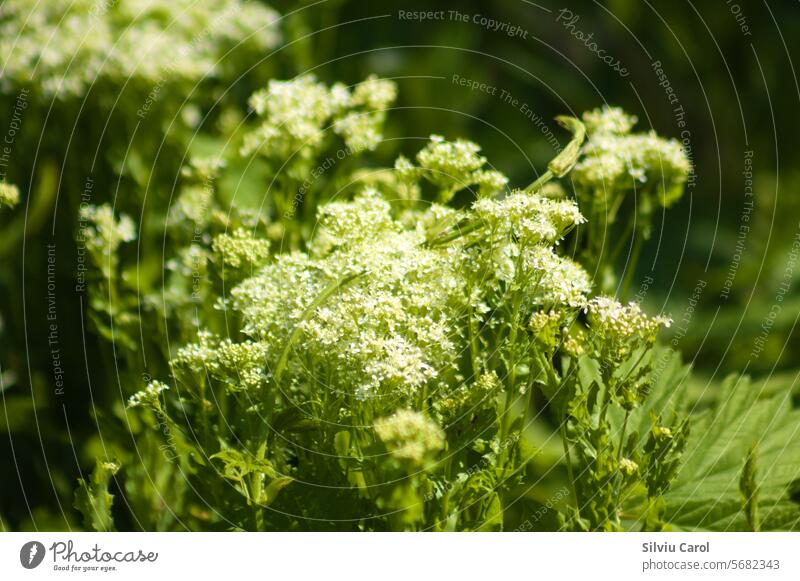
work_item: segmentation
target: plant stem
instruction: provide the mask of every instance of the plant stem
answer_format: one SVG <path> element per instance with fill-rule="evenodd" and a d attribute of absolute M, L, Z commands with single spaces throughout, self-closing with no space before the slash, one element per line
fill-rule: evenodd
<path fill-rule="evenodd" d="M 288 359 L 291 352 L 292 347 L 299 337 L 302 332 L 300 324 L 312 316 L 314 311 L 338 291 L 353 283 L 353 282 L 366 275 L 365 271 L 348 275 L 329 284 L 304 311 L 300 319 L 295 326 L 282 352 L 274 373 L 275 383 L 279 384 L 288 363 Z"/>
<path fill-rule="evenodd" d="M 432 247 L 448 243 L 458 239 L 478 229 L 484 225 L 484 221 L 478 219 L 467 223 L 466 225 L 446 235 L 437 237 L 427 242 L 428 246 Z"/>
<path fill-rule="evenodd" d="M 559 430 L 562 441 L 570 486 L 575 501 L 578 517 L 580 517 L 580 513 L 581 503 L 578 495 L 576 482 L 572 465 L 570 447 L 567 436 L 566 425 L 567 419 L 564 413 Z"/>
<path fill-rule="evenodd" d="M 619 506 L 622 483 L 622 477 L 619 466 L 622 456 L 622 452 L 625 442 L 625 438 L 630 414 L 630 410 L 626 410 L 618 447 L 616 460 L 617 466 L 617 473 L 615 479 L 615 514 L 617 517 L 618 522 L 620 513 Z"/>
<path fill-rule="evenodd" d="M 501 428 L 500 439 L 501 445 L 506 441 L 510 428 L 511 402 L 516 382 L 517 350 L 516 344 L 519 327 L 519 315 L 521 308 L 522 298 L 522 294 L 517 287 L 514 295 L 509 334 L 507 339 L 509 352 L 508 367 L 508 383 L 506 393 L 506 398 L 501 423 Z M 522 251 L 517 261 L 515 280 L 515 286 L 520 276 Z M 504 467 L 507 457 L 507 446 L 502 449 L 500 465 Z"/>
<path fill-rule="evenodd" d="M 639 234 L 636 234 L 634 241 L 633 246 L 622 285 L 621 296 L 623 302 L 627 300 L 628 295 L 635 273 L 643 241 L 643 237 Z"/>
<path fill-rule="evenodd" d="M 525 192 L 529 193 L 533 193 L 539 189 L 552 179 L 555 175 L 552 171 L 548 169 L 537 179 L 525 188 Z"/>

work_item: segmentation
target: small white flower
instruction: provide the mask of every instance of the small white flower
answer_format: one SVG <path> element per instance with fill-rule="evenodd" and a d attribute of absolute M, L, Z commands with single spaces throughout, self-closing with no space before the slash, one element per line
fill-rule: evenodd
<path fill-rule="evenodd" d="M 4 206 L 11 208 L 17 205 L 20 197 L 18 188 L 14 185 L 0 181 L 0 207 Z"/>
<path fill-rule="evenodd" d="M 129 398 L 128 407 L 131 408 L 145 406 L 157 407 L 160 406 L 159 401 L 160 394 L 169 389 L 169 386 L 159 381 L 155 380 L 149 383 L 145 389 L 138 392 Z"/>
<path fill-rule="evenodd" d="M 437 424 L 420 413 L 412 410 L 401 410 L 388 417 L 377 420 L 374 427 L 378 437 L 386 446 L 390 454 L 395 458 L 402 461 L 407 461 L 415 465 L 422 465 L 431 460 L 439 452 L 444 449 L 444 433 Z"/>

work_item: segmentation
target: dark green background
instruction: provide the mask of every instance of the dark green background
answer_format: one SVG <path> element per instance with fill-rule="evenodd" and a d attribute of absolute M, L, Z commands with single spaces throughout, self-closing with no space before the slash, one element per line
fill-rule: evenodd
<path fill-rule="evenodd" d="M 390 115 L 384 143 L 370 160 L 377 165 L 389 164 L 399 152 L 414 153 L 431 132 L 480 142 L 487 159 L 519 185 L 528 185 L 554 153 L 535 123 L 499 96 L 503 89 L 551 125 L 562 146 L 568 139 L 550 120 L 558 114 L 575 114 L 605 104 L 620 105 L 640 117 L 640 129 L 680 138 L 681 130 L 652 64 L 659 60 L 686 115 L 697 179 L 682 201 L 661 218 L 639 264 L 639 279 L 653 278 L 643 300 L 653 310 L 666 310 L 677 320 L 689 317 L 685 330 L 669 338 L 698 369 L 698 390 L 729 372 L 742 369 L 760 378 L 793 378 L 798 367 L 796 319 L 800 311 L 799 266 L 791 272 L 792 286 L 759 357 L 752 357 L 753 343 L 769 313 L 789 260 L 790 246 L 800 227 L 798 140 L 800 96 L 793 58 L 799 56 L 800 3 L 710 0 L 574 2 L 508 0 L 489 2 L 329 2 L 313 3 L 280 2 L 271 4 L 287 16 L 282 21 L 285 47 L 267 60 L 242 61 L 242 69 L 255 68 L 233 88 L 232 97 L 244 108 L 247 95 L 272 76 L 286 78 L 309 71 L 326 81 L 357 82 L 371 73 L 395 79 L 400 89 L 396 109 Z M 80 299 L 72 290 L 77 202 L 89 172 L 94 178 L 95 204 L 107 199 L 136 216 L 141 202 L 131 176 L 119 177 L 111 155 L 90 171 L 86 152 L 110 148 L 116 135 L 102 135 L 97 123 L 120 90 L 112 84 L 95 89 L 80 113 L 77 101 L 50 103 L 31 94 L 23 128 L 14 145 L 15 165 L 8 177 L 22 189 L 23 205 L 0 216 L 0 240 L 7 235 L 13 219 L 29 214 L 25 238 L 0 257 L 0 309 L 3 319 L 0 353 L 3 374 L 14 374 L 0 401 L 0 461 L 6 470 L 0 486 L 0 517 L 5 528 L 64 528 L 77 522 L 71 504 L 75 479 L 93 463 L 87 448 L 96 430 L 90 411 L 120 397 L 120 387 L 101 383 L 114 375 L 113 356 L 86 326 Z M 51 353 L 47 345 L 47 247 L 56 242 L 59 257 L 56 275 L 64 395 L 55 395 Z M 575 26 L 631 71 L 624 79 L 557 21 L 561 8 L 580 16 Z M 753 151 L 755 204 L 740 260 L 735 255 L 745 201 L 744 157 Z M 156 163 L 165 185 L 176 176 L 182 152 L 162 153 Z M 59 204 L 36 210 L 36 193 L 60 177 Z M 490 30 L 472 21 L 475 14 L 520 28 L 526 38 Z M 422 22 L 399 19 L 399 11 L 445 10 L 444 20 Z M 0 128 L 8 127 L 18 91 L 9 91 L 0 98 Z M 494 96 L 453 83 L 453 74 L 498 88 Z M 704 284 L 693 313 L 688 308 L 699 282 Z M 77 139 L 67 151 L 65 138 L 75 126 Z M 732 272 L 735 276 L 729 296 L 721 292 Z M 200 93 L 201 106 L 214 117 L 214 109 Z M 450 9 L 467 16 L 468 22 L 450 18 Z M 151 131 L 162 132 L 153 113 Z M 736 21 L 734 4 L 744 20 Z"/>

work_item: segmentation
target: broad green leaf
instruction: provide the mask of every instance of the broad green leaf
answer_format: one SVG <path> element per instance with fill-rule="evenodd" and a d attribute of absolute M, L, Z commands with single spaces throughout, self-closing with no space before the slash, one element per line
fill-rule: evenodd
<path fill-rule="evenodd" d="M 747 377 L 730 376 L 720 386 L 716 404 L 694 420 L 682 467 L 674 484 L 666 495 L 666 519 L 678 528 L 692 530 L 745 530 L 749 528 L 739 483 L 752 446 L 758 445 L 758 472 L 750 475 L 749 488 L 758 488 L 758 504 L 748 509 L 758 511 L 762 530 L 796 528 L 800 517 L 800 503 L 790 498 L 790 488 L 800 477 L 800 432 L 796 429 L 800 418 L 800 410 L 792 409 L 790 393 L 786 391 L 764 398 Z"/>

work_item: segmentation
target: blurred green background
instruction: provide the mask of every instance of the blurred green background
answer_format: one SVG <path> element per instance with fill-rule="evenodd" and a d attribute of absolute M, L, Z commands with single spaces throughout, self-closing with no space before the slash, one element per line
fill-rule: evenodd
<path fill-rule="evenodd" d="M 231 111 L 245 112 L 247 96 L 271 78 L 288 78 L 308 71 L 327 82 L 355 83 L 372 73 L 396 80 L 400 93 L 381 146 L 369 161 L 377 166 L 390 164 L 399 152 L 412 153 L 431 133 L 468 138 L 482 145 L 484 155 L 517 185 L 529 184 L 567 138 L 551 120 L 558 114 L 575 114 L 605 104 L 620 105 L 640 118 L 639 128 L 684 140 L 696 170 L 685 197 L 660 219 L 637 267 L 638 298 L 655 310 L 670 312 L 676 322 L 666 342 L 681 350 L 697 371 L 692 393 L 699 401 L 712 395 L 717 381 L 727 373 L 742 369 L 759 380 L 792 384 L 800 367 L 796 322 L 800 315 L 799 266 L 792 245 L 800 229 L 800 149 L 796 137 L 800 92 L 792 56 L 800 54 L 800 5 L 796 2 L 650 2 L 643 0 L 595 2 L 505 0 L 490 2 L 327 2 L 270 2 L 282 16 L 276 25 L 282 38 L 273 50 L 222 51 L 223 72 L 205 79 L 168 79 L 153 109 L 139 124 L 135 113 L 153 89 L 153 83 L 109 76 L 84 94 L 49 97 L 36 82 L 25 84 L 0 72 L 0 133 L 15 130 L 4 175 L 23 193 L 20 207 L 0 214 L 0 368 L 2 372 L 0 459 L 7 471 L 0 488 L 0 520 L 9 529 L 62 529 L 76 524 L 71 491 L 101 446 L 92 411 L 118 404 L 130 389 L 115 384 L 115 357 L 86 320 L 82 294 L 74 290 L 77 250 L 73 241 L 81 197 L 89 188 L 93 204 L 107 201 L 142 221 L 144 232 L 158 233 L 179 171 L 189 153 L 204 149 L 230 122 Z M 247 194 L 236 198 L 257 207 L 264 188 L 254 176 L 240 186 Z M 55 301 L 58 314 L 58 375 L 55 371 L 49 312 Z M 143 256 L 158 265 L 158 239 Z M 48 256 L 58 256 L 48 271 Z"/>

